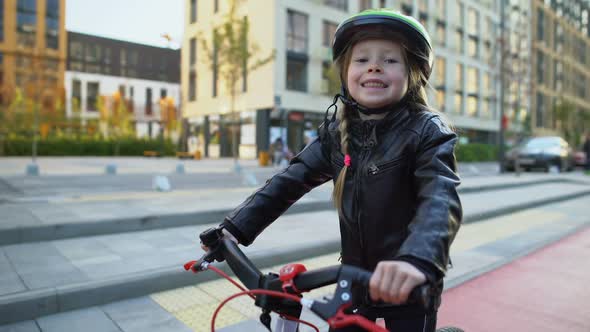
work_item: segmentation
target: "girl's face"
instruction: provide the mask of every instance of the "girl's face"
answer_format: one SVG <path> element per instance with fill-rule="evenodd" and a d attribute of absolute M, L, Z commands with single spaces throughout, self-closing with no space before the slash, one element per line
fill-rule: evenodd
<path fill-rule="evenodd" d="M 383 39 L 361 41 L 355 44 L 352 49 L 351 60 L 347 70 L 347 87 L 350 94 L 359 104 L 368 108 L 378 108 L 383 107 L 401 100 L 407 91 L 408 83 L 408 73 L 406 64 L 403 55 L 402 46 L 398 43 Z"/>

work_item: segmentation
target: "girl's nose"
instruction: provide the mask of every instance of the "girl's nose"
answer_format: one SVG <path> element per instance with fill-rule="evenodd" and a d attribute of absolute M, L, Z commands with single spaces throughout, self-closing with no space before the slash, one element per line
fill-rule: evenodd
<path fill-rule="evenodd" d="M 382 71 L 378 64 L 371 64 L 368 69 L 369 74 L 370 73 L 375 72 L 380 73 Z"/>

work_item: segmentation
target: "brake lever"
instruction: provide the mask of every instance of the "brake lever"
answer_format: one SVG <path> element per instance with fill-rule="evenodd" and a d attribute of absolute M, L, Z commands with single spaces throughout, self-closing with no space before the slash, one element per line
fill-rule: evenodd
<path fill-rule="evenodd" d="M 358 314 L 347 314 L 343 312 L 353 304 L 351 302 L 340 307 L 336 314 L 332 318 L 328 319 L 329 326 L 333 329 L 338 329 L 353 325 L 359 326 L 365 330 L 371 332 L 388 332 L 387 329 L 382 327 L 362 316 Z"/>

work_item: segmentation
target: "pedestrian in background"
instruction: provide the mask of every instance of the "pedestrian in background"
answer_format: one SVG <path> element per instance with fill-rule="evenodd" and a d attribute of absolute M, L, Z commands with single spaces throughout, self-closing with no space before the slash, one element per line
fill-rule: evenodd
<path fill-rule="evenodd" d="M 585 152 L 586 156 L 586 163 L 585 168 L 586 170 L 590 170 L 590 132 L 588 132 L 587 134 L 586 132 L 585 141 L 583 147 L 583 151 Z"/>

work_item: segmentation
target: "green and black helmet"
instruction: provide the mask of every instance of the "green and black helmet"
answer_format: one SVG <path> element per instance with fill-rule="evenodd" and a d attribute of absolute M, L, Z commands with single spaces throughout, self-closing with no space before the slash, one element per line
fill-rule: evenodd
<path fill-rule="evenodd" d="M 333 60 L 337 59 L 345 50 L 353 35 L 357 32 L 367 28 L 380 26 L 395 32 L 398 32 L 407 39 L 410 49 L 424 55 L 427 60 L 422 66 L 427 79 L 431 75 L 433 64 L 433 55 L 430 38 L 427 32 L 421 23 L 412 17 L 404 15 L 396 11 L 385 9 L 369 9 L 350 17 L 341 23 L 337 28 L 334 36 L 332 48 L 332 54 Z"/>

